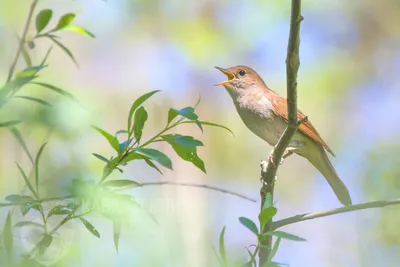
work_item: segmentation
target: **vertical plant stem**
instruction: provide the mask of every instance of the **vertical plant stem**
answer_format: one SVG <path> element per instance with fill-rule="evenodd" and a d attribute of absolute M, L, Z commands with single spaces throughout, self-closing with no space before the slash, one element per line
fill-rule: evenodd
<path fill-rule="evenodd" d="M 261 201 L 261 208 L 263 207 L 267 193 L 270 193 L 272 198 L 271 203 L 273 203 L 274 188 L 275 182 L 275 178 L 279 164 L 286 149 L 289 143 L 296 131 L 300 123 L 304 121 L 298 122 L 297 109 L 297 75 L 300 64 L 299 55 L 299 51 L 300 39 L 299 35 L 300 29 L 300 22 L 304 19 L 301 15 L 301 0 L 291 0 L 291 7 L 290 30 L 288 43 L 286 63 L 287 85 L 288 120 L 288 125 L 274 149 L 272 157 L 268 163 L 263 162 L 261 167 L 262 187 L 260 191 Z M 259 266 L 262 267 L 266 266 L 272 246 L 272 237 L 267 237 L 262 243 L 259 253 Z M 266 225 L 263 230 L 264 233 L 273 230 L 273 222 L 271 219 Z"/>
<path fill-rule="evenodd" d="M 10 82 L 13 76 L 17 63 L 23 47 L 25 43 L 26 38 L 33 15 L 35 9 L 38 2 L 38 0 L 32 0 L 32 1 L 27 18 L 25 24 L 21 38 L 19 41 L 19 45 L 13 62 L 11 66 L 10 67 L 6 83 Z"/>

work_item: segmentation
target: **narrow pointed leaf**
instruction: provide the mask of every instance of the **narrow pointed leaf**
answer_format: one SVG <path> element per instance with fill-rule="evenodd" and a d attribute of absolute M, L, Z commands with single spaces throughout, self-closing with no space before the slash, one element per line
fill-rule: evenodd
<path fill-rule="evenodd" d="M 16 125 L 22 122 L 21 120 L 12 120 L 14 121 L 0 122 L 0 127 L 7 127 L 11 126 Z"/>
<path fill-rule="evenodd" d="M 83 218 L 79 218 L 84 225 L 88 231 L 98 238 L 100 238 L 100 234 L 94 226 L 90 222 Z"/>
<path fill-rule="evenodd" d="M 52 50 L 53 46 L 51 46 L 47 51 L 45 56 L 42 61 L 40 65 L 43 65 L 41 66 L 45 65 L 46 62 Z"/>
<path fill-rule="evenodd" d="M 15 74 L 16 78 L 28 78 L 35 77 L 36 74 L 41 70 L 47 67 L 47 65 L 41 65 L 37 66 L 32 66 L 28 67 L 21 71 Z"/>
<path fill-rule="evenodd" d="M 152 160 L 156 161 L 163 166 L 172 170 L 172 163 L 169 157 L 163 153 L 157 150 L 148 148 L 143 148 L 139 147 L 134 149 L 134 153 L 145 156 Z"/>
<path fill-rule="evenodd" d="M 226 267 L 228 266 L 227 261 L 225 245 L 224 239 L 225 231 L 225 226 L 224 226 L 220 234 L 219 239 L 219 254 L 224 267 Z"/>
<path fill-rule="evenodd" d="M 274 236 L 284 239 L 286 239 L 294 241 L 305 241 L 307 240 L 303 238 L 286 232 L 280 231 L 272 231 L 274 232 L 269 232 L 265 233 L 265 235 Z"/>
<path fill-rule="evenodd" d="M 75 64 L 78 68 L 79 66 L 79 65 L 76 60 L 71 51 L 65 46 L 54 38 L 54 37 L 47 35 L 47 37 L 51 39 L 58 47 L 66 53 Z"/>
<path fill-rule="evenodd" d="M 114 244 L 117 252 L 118 254 L 119 248 L 119 242 L 121 231 L 122 222 L 114 220 L 113 223 L 113 236 Z"/>
<path fill-rule="evenodd" d="M 158 171 L 161 175 L 163 175 L 162 171 L 150 160 L 145 158 L 144 161 L 145 159 L 146 164 L 152 168 L 153 168 Z"/>
<path fill-rule="evenodd" d="M 25 142 L 21 134 L 17 128 L 13 126 L 12 126 L 9 128 L 12 133 L 17 140 L 20 145 L 21 146 L 33 165 L 34 165 L 34 161 L 32 156 L 29 151 Z"/>
<path fill-rule="evenodd" d="M 119 151 L 119 143 L 116 137 L 115 137 L 109 133 L 102 129 L 94 126 L 92 127 L 96 130 L 107 139 L 112 148 L 118 153 Z"/>
<path fill-rule="evenodd" d="M 229 129 L 229 128 L 222 125 L 220 125 L 218 124 L 205 121 L 198 121 L 201 125 L 205 125 L 210 126 L 222 128 L 228 131 L 233 135 L 235 134 Z M 181 123 L 196 123 L 197 125 L 197 122 L 195 121 L 185 121 Z"/>
<path fill-rule="evenodd" d="M 51 104 L 43 100 L 37 98 L 26 96 L 16 96 L 13 98 L 17 98 L 26 100 L 38 103 L 39 104 L 50 107 L 52 106 Z"/>
<path fill-rule="evenodd" d="M 107 163 L 107 164 L 111 162 L 106 158 L 105 157 L 95 153 L 92 153 L 92 155 L 101 160 Z"/>
<path fill-rule="evenodd" d="M 89 31 L 81 27 L 72 25 L 68 25 L 70 26 L 67 26 L 63 29 L 71 31 L 76 32 L 83 35 L 87 37 L 94 38 L 95 38 L 95 35 Z"/>
<path fill-rule="evenodd" d="M 245 217 L 239 217 L 239 220 L 242 225 L 243 225 L 252 232 L 256 235 L 258 235 L 259 232 L 257 227 L 255 223 L 251 220 Z"/>
<path fill-rule="evenodd" d="M 13 241 L 12 224 L 12 220 L 11 211 L 9 211 L 6 218 L 4 226 L 2 235 L 3 239 L 3 243 L 4 247 L 10 255 L 11 255 L 13 248 Z"/>
<path fill-rule="evenodd" d="M 25 62 L 27 66 L 27 67 L 31 67 L 32 66 L 32 62 L 28 52 L 25 47 L 25 45 L 24 43 L 21 47 L 21 52 Z"/>
<path fill-rule="evenodd" d="M 59 94 L 76 102 L 78 102 L 77 101 L 73 95 L 66 91 L 60 88 L 50 84 L 39 82 L 31 82 L 31 84 L 34 84 L 51 90 Z"/>
<path fill-rule="evenodd" d="M 73 13 L 68 13 L 66 14 L 65 14 L 60 18 L 56 27 L 55 26 L 55 30 L 59 30 L 64 28 L 70 25 L 71 23 L 74 19 L 76 15 Z"/>
<path fill-rule="evenodd" d="M 130 130 L 132 125 L 132 118 L 137 108 L 138 108 L 148 99 L 153 95 L 161 90 L 154 90 L 156 91 L 152 91 L 141 96 L 135 100 L 130 109 L 128 120 L 128 130 Z"/>
<path fill-rule="evenodd" d="M 37 194 L 32 185 L 27 176 L 23 170 L 17 162 L 16 164 L 28 188 L 35 197 L 37 197 Z"/>
<path fill-rule="evenodd" d="M 275 256 L 278 250 L 280 243 L 281 239 L 282 238 L 278 237 L 274 244 L 270 253 L 268 257 L 268 259 L 265 267 L 267 267 L 272 261 L 272 260 Z"/>
<path fill-rule="evenodd" d="M 53 13 L 52 10 L 48 9 L 46 9 L 41 11 L 40 11 L 36 17 L 36 29 L 37 33 L 39 33 L 47 26 L 51 19 Z"/>
<path fill-rule="evenodd" d="M 44 143 L 40 148 L 36 157 L 35 162 L 35 174 L 36 190 L 38 197 L 39 195 L 39 165 L 40 157 L 43 151 L 43 150 L 47 143 Z"/>
<path fill-rule="evenodd" d="M 134 136 L 137 141 L 138 141 L 141 139 L 143 131 L 144 125 L 148 118 L 148 115 L 144 107 L 142 105 L 135 113 L 134 117 L 133 130 Z"/>

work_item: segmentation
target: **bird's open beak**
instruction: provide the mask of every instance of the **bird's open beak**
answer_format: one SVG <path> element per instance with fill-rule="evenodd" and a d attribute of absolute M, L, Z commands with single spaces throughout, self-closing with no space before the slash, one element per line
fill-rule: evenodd
<path fill-rule="evenodd" d="M 232 73 L 223 68 L 218 67 L 214 67 L 226 75 L 228 79 L 229 80 L 225 81 L 215 84 L 215 86 L 226 85 L 231 84 L 233 79 L 234 79 L 237 77 Z"/>

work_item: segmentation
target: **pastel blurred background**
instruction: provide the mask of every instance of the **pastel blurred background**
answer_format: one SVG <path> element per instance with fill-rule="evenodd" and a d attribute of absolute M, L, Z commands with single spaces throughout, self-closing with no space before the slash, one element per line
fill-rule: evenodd
<path fill-rule="evenodd" d="M 85 27 L 95 34 L 95 40 L 70 32 L 62 32 L 62 41 L 74 54 L 79 64 L 79 68 L 59 49 L 55 46 L 49 59 L 49 68 L 42 71 L 40 81 L 51 83 L 71 92 L 78 100 L 80 105 L 36 86 L 24 87 L 24 95 L 41 96 L 55 105 L 50 109 L 32 103 L 14 100 L 1 109 L 0 118 L 25 120 L 18 127 L 28 143 L 28 147 L 34 155 L 45 140 L 48 144 L 43 155 L 41 169 L 41 191 L 49 197 L 66 194 L 66 188 L 74 178 L 99 178 L 103 164 L 90 153 L 112 156 L 112 150 L 104 139 L 89 126 L 96 125 L 113 133 L 124 127 L 130 106 L 137 97 L 146 92 L 157 89 L 163 90 L 145 104 L 150 116 L 143 134 L 146 140 L 165 126 L 169 107 L 182 108 L 195 103 L 201 97 L 198 112 L 200 119 L 222 124 L 233 130 L 235 136 L 224 130 L 206 127 L 203 134 L 193 125 L 178 128 L 177 132 L 192 135 L 205 142 L 199 153 L 206 165 L 208 175 L 180 159 L 168 145 L 154 146 L 172 157 L 174 171 L 164 170 L 164 177 L 144 164 L 134 162 L 128 166 L 123 174 L 113 174 L 114 178 L 135 180 L 143 182 L 164 180 L 199 183 L 221 187 L 259 200 L 260 159 L 266 159 L 272 148 L 252 134 L 242 123 L 228 95 L 223 88 L 212 86 L 225 78 L 213 66 L 226 67 L 239 64 L 251 66 L 259 72 L 269 87 L 286 96 L 285 59 L 289 26 L 290 0 L 198 0 L 194 1 L 168 0 L 41 0 L 37 9 L 52 8 L 56 19 L 66 12 L 79 12 L 74 24 Z M 299 108 L 306 114 L 335 153 L 332 163 L 349 188 L 354 203 L 398 197 L 400 193 L 400 22 L 400 2 L 396 0 L 333 1 L 323 0 L 304 0 L 302 5 L 304 20 L 301 27 L 300 67 L 298 85 Z M 254 235 L 239 223 L 238 217 L 243 216 L 256 220 L 260 205 L 230 195 L 198 188 L 163 186 L 153 186 L 128 191 L 158 219 L 160 226 L 145 214 L 133 212 L 122 231 L 118 255 L 114 248 L 111 222 L 99 217 L 89 217 L 101 234 L 100 240 L 93 236 L 77 221 L 60 231 L 60 240 L 64 245 L 58 252 L 36 261 L 45 266 L 218 266 L 212 247 L 218 246 L 218 234 L 225 225 L 228 257 L 232 265 L 245 262 L 248 256 L 244 248 L 256 242 Z M 400 207 L 391 207 L 338 215 L 292 225 L 281 229 L 305 238 L 307 242 L 282 241 L 275 260 L 293 266 L 400 266 Z M 275 199 L 279 219 L 297 214 L 339 207 L 339 203 L 324 179 L 309 163 L 294 155 L 279 168 Z M 0 0 L 0 79 L 5 81 L 17 47 L 16 33 L 21 33 L 29 6 L 29 0 Z M 9 131 L 0 128 L 0 198 L 20 192 L 24 185 L 14 161 L 29 170 L 29 161 Z M 33 62 L 40 62 L 50 45 L 49 41 L 41 40 L 31 52 Z M 22 252 L 26 233 L 21 231 L 14 234 Z M 1 208 L 0 228 L 4 223 L 7 209 Z M 31 211 L 27 216 L 33 220 L 39 219 L 38 215 Z M 17 69 L 24 68 L 22 59 Z"/>

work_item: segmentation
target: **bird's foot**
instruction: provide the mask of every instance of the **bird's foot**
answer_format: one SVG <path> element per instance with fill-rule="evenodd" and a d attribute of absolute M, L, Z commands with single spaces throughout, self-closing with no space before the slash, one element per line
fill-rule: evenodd
<path fill-rule="evenodd" d="M 269 162 L 274 166 L 276 167 L 277 165 L 274 160 L 273 156 L 274 150 L 272 150 L 269 155 L 268 158 L 268 162 Z M 284 158 L 282 158 L 279 164 L 280 165 L 282 165 L 284 160 Z"/>

